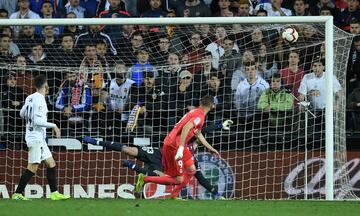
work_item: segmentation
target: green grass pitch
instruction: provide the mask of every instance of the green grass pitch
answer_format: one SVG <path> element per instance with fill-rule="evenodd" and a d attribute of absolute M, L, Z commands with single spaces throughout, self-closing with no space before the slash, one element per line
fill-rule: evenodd
<path fill-rule="evenodd" d="M 273 216 L 298 216 L 296 215 L 315 216 L 321 215 L 328 216 L 348 216 L 360 214 L 360 201 L 336 201 L 332 202 L 320 201 L 245 201 L 241 200 L 231 201 L 221 201 L 211 200 L 207 201 L 193 200 L 184 201 L 178 200 L 134 200 L 112 199 L 74 199 L 66 201 L 54 201 L 43 199 L 29 201 L 28 202 L 8 200 L 0 200 L 0 216 L 7 216 L 14 215 L 29 216 L 33 215 L 38 216 L 49 216 L 53 215 L 60 216 L 79 216 L 83 215 L 90 216 L 104 216 L 109 215 L 114 216 L 118 215 L 125 216 L 127 215 L 132 216 L 154 216 L 166 215 L 175 216 L 211 216 L 236 215 L 243 216 L 252 215 L 256 216 L 260 215 Z"/>

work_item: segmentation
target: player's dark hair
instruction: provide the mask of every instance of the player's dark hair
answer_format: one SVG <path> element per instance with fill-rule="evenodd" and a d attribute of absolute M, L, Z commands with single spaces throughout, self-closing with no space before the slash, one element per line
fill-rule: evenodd
<path fill-rule="evenodd" d="M 43 87 L 43 86 L 47 81 L 46 77 L 45 76 L 41 74 L 41 75 L 36 76 L 34 79 L 34 81 L 36 89 L 39 89 Z"/>
<path fill-rule="evenodd" d="M 265 16 L 268 16 L 268 12 L 262 8 L 258 10 L 256 14 L 257 16 L 259 13 L 263 13 L 267 15 Z"/>
<path fill-rule="evenodd" d="M 204 107 L 208 107 L 210 108 L 213 104 L 214 106 L 214 97 L 209 95 L 207 95 L 203 97 L 200 102 L 200 105 Z"/>
<path fill-rule="evenodd" d="M 9 14 L 7 10 L 2 8 L 1 10 L 0 8 L 0 13 L 6 13 L 8 17 Z"/>

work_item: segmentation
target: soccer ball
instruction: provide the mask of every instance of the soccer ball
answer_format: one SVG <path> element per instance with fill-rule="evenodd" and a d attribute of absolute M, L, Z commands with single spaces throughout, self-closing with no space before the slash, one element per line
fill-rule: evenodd
<path fill-rule="evenodd" d="M 298 39 L 298 33 L 295 28 L 289 27 L 287 28 L 285 28 L 282 33 L 282 39 L 283 39 L 290 43 L 295 43 Z"/>

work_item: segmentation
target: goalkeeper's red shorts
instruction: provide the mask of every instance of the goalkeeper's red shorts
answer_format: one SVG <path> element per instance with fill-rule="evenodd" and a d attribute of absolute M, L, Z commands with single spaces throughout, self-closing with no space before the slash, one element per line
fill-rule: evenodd
<path fill-rule="evenodd" d="M 162 162 L 164 170 L 164 173 L 168 175 L 173 177 L 185 175 L 184 174 L 185 167 L 188 167 L 194 164 L 193 156 L 192 155 L 190 151 L 185 146 L 182 159 L 178 161 L 175 160 L 175 156 L 177 152 L 178 148 L 176 147 L 164 144 L 163 148 L 162 157 Z"/>

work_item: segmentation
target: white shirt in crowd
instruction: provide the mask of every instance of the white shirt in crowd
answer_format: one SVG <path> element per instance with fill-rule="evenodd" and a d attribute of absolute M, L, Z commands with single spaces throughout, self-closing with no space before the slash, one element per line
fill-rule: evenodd
<path fill-rule="evenodd" d="M 321 95 L 311 97 L 307 99 L 310 99 L 311 106 L 316 109 L 324 109 L 326 105 L 326 87 L 325 89 L 326 81 L 326 73 L 323 73 L 321 77 L 317 77 L 314 73 L 310 73 L 305 75 L 302 80 L 298 91 L 301 94 L 306 96 L 310 91 L 315 90 L 319 91 Z M 339 82 L 335 76 L 333 76 L 333 89 L 334 93 L 336 93 L 343 89 L 342 88 Z"/>
<path fill-rule="evenodd" d="M 120 85 L 116 82 L 116 78 L 114 79 L 112 79 L 110 85 L 110 98 L 111 106 L 112 110 L 124 109 L 124 107 L 128 100 L 128 97 L 132 84 L 135 83 L 134 81 L 130 79 L 126 79 L 126 81 Z M 122 113 L 121 118 L 122 121 L 124 121 L 128 119 L 128 114 L 124 113 Z"/>
<path fill-rule="evenodd" d="M 27 141 L 36 139 L 39 140 L 44 140 L 46 137 L 46 128 L 53 128 L 57 126 L 52 123 L 47 122 L 47 116 L 48 110 L 45 98 L 41 93 L 35 92 L 27 97 L 23 106 L 20 112 L 20 116 L 26 120 L 26 131 L 25 140 Z"/>
<path fill-rule="evenodd" d="M 221 45 L 215 42 L 212 42 L 207 46 L 205 50 L 211 52 L 212 56 L 212 67 L 216 70 L 220 69 L 219 68 L 219 63 L 220 57 L 222 57 L 223 56 L 225 52 Z M 235 51 L 239 52 L 239 49 L 236 43 L 235 42 L 233 49 L 233 50 L 237 50 Z"/>
<path fill-rule="evenodd" d="M 20 11 L 15 12 L 12 14 L 11 14 L 9 18 L 12 19 L 41 19 L 41 17 L 36 13 L 30 10 L 29 9 L 28 13 L 27 13 L 24 15 L 20 15 Z"/>
<path fill-rule="evenodd" d="M 237 109 L 246 109 L 247 116 L 254 114 L 257 107 L 257 104 L 261 95 L 262 95 L 263 91 L 269 88 L 269 84 L 262 78 L 259 76 L 257 76 L 256 81 L 252 84 L 249 83 L 247 79 L 245 79 L 238 84 L 235 94 L 235 98 L 234 102 Z"/>
<path fill-rule="evenodd" d="M 272 7 L 272 4 L 270 3 L 262 3 L 264 4 L 260 4 L 256 6 L 255 11 L 258 11 L 261 7 L 265 10 L 267 11 L 269 17 L 270 16 L 281 16 L 280 12 L 278 11 L 274 11 Z M 288 9 L 284 8 L 281 7 L 281 9 L 286 15 L 287 16 L 292 16 L 292 11 Z"/>

